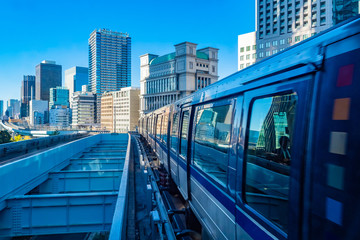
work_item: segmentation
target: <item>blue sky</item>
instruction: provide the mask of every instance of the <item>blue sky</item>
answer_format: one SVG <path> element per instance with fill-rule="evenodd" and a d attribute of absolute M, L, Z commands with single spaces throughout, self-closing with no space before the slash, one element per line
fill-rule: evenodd
<path fill-rule="evenodd" d="M 139 86 L 140 69 L 139 56 L 146 53 L 151 53 L 161 55 L 174 51 L 174 44 L 186 41 L 197 43 L 199 48 L 210 46 L 219 48 L 219 77 L 223 78 L 237 71 L 237 35 L 255 30 L 255 0 L 199 0 L 165 1 L 161 0 L 147 1 L 140 0 L 126 1 L 121 0 L 115 1 L 104 0 L 100 1 L 45 1 L 41 0 L 33 1 L 26 0 L 14 1 L 0 1 L 0 100 L 7 100 L 11 98 L 20 98 L 21 81 L 24 75 L 35 75 L 35 66 L 44 59 L 55 61 L 63 66 L 63 79 L 65 70 L 74 66 L 88 66 L 88 47 L 87 43 L 89 35 L 94 29 L 103 28 L 129 33 L 132 38 L 132 86 Z"/>

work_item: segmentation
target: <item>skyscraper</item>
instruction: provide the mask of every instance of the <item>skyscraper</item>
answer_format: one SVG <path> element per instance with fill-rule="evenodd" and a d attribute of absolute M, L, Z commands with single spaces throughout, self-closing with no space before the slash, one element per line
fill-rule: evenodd
<path fill-rule="evenodd" d="M 55 107 L 56 106 L 64 106 L 65 108 L 69 108 L 69 91 L 67 88 L 63 87 L 58 87 L 54 88 L 50 88 L 49 106 L 49 110 Z"/>
<path fill-rule="evenodd" d="M 62 66 L 60 65 L 56 65 L 56 61 L 51 61 L 45 60 L 40 63 L 40 64 L 36 66 L 36 80 L 35 87 L 36 85 L 35 95 L 36 95 L 35 99 L 38 100 L 44 100 L 49 101 L 49 96 L 50 88 L 55 88 L 58 86 L 62 86 Z"/>
<path fill-rule="evenodd" d="M 97 95 L 97 113 L 96 118 L 97 122 L 100 122 L 100 101 L 102 93 L 106 91 L 117 91 L 124 87 L 127 87 L 131 85 L 131 39 L 127 33 L 122 33 L 104 29 L 97 30 L 94 30 L 90 35 L 89 42 L 89 87 L 90 91 Z"/>
<path fill-rule="evenodd" d="M 75 66 L 65 71 L 65 85 L 69 90 L 69 100 L 71 104 L 71 99 L 74 92 L 81 91 L 82 89 L 82 85 L 88 85 L 88 80 L 89 82 L 88 75 L 88 68 Z"/>
<path fill-rule="evenodd" d="M 29 101 L 34 98 L 35 98 L 35 76 L 29 75 L 24 75 L 21 87 L 21 102 L 20 113 L 21 117 L 25 117 L 29 116 Z"/>
<path fill-rule="evenodd" d="M 4 114 L 3 104 L 3 100 L 0 100 L 0 120 L 1 120 Z"/>

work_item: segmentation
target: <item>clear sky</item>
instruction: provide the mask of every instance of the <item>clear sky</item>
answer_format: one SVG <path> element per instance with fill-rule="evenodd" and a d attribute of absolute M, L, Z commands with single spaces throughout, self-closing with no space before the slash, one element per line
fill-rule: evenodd
<path fill-rule="evenodd" d="M 179 1 L 159 0 L 148 1 L 142 0 L 113 0 L 84 1 L 76 0 L 47 1 L 41 0 L 31 1 L 27 0 L 9 1 L 0 2 L 0 100 L 7 100 L 11 98 L 19 99 L 21 84 L 24 75 L 35 75 L 35 66 L 43 60 L 54 60 L 63 67 L 63 80 L 65 70 L 74 66 L 88 66 L 88 39 L 90 34 L 94 29 L 105 28 L 116 31 L 129 33 L 132 39 L 132 86 L 139 86 L 140 69 L 139 56 L 146 53 L 151 53 L 161 55 L 173 52 L 175 44 L 185 41 L 197 43 L 199 48 L 211 46 L 219 49 L 219 77 L 223 78 L 237 71 L 237 35 L 250 32 L 255 30 L 255 0 L 183 0 Z"/>

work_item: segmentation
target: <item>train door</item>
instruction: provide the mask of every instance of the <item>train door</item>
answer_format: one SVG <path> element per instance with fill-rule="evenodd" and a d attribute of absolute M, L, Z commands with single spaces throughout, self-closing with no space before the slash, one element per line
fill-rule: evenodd
<path fill-rule="evenodd" d="M 190 121 L 190 113 L 191 107 L 186 107 L 188 108 L 183 108 L 181 112 L 180 124 L 179 145 L 177 170 L 179 181 L 179 189 L 183 196 L 186 201 L 188 198 L 188 159 L 188 142 L 190 135 L 189 127 Z"/>
<path fill-rule="evenodd" d="M 244 96 L 243 115 L 238 146 L 237 198 L 236 215 L 236 231 L 238 239 L 297 239 L 301 239 L 302 196 L 303 178 L 305 161 L 306 139 L 308 112 L 308 107 L 310 100 L 314 75 L 310 75 L 294 78 L 286 82 L 246 92 Z"/>

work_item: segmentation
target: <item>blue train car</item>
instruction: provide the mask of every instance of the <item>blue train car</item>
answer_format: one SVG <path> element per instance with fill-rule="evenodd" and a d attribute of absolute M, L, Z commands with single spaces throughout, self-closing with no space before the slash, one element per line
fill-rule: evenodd
<path fill-rule="evenodd" d="M 358 122 L 360 103 L 360 19 L 356 18 L 320 34 L 234 74 L 172 104 L 159 109 L 140 119 L 140 131 L 150 144 L 209 236 L 214 239 L 360 239 L 360 170 L 360 126 Z"/>

